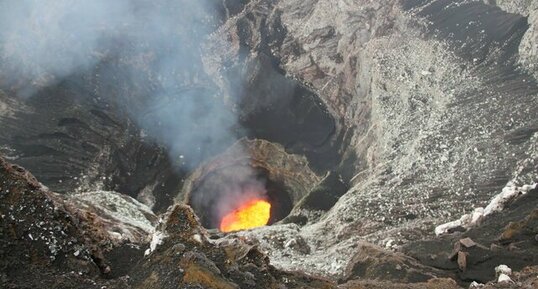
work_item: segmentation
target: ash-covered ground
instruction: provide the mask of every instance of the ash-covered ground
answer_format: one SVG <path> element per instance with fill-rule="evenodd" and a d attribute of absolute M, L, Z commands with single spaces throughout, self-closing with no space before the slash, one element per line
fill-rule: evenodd
<path fill-rule="evenodd" d="M 353 1 L 305 0 L 225 0 L 210 4 L 185 0 L 135 1 L 133 18 L 121 18 L 121 24 L 106 19 L 123 14 L 123 5 L 111 7 L 97 23 L 90 19 L 85 24 L 101 27 L 79 41 L 92 47 L 83 64 L 46 71 L 50 62 L 22 57 L 25 74 L 13 81 L 19 48 L 27 48 L 17 33 L 26 32 L 24 18 L 15 21 L 4 14 L 0 82 L 0 199 L 0 287 L 27 288 L 39 285 L 52 288 L 457 288 L 537 288 L 538 240 L 538 115 L 538 1 L 421 0 Z M 288 217 L 270 226 L 228 234 L 205 230 L 191 209 L 182 203 L 185 199 L 184 182 L 190 184 L 189 175 L 244 137 L 275 143 L 286 152 L 271 159 L 271 150 L 257 151 L 272 164 L 270 171 L 289 167 L 287 154 L 307 160 L 309 167 L 296 175 L 308 175 L 320 183 L 304 184 L 287 179 L 303 193 Z M 76 60 L 80 56 L 58 38 L 52 47 Z M 77 7 L 72 0 L 64 0 L 58 7 Z M 33 13 L 57 12 L 53 6 Z M 63 29 L 51 31 L 51 35 L 65 36 Z M 255 159 L 247 149 L 244 157 Z M 100 47 L 103 34 L 107 45 Z"/>

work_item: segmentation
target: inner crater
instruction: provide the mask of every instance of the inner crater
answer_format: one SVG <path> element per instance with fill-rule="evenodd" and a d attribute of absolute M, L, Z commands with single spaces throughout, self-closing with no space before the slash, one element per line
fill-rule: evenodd
<path fill-rule="evenodd" d="M 288 216 L 296 204 L 308 194 L 321 178 L 311 170 L 305 157 L 287 153 L 281 145 L 258 139 L 250 140 L 245 138 L 240 140 L 223 153 L 199 167 L 187 179 L 180 195 L 184 195 L 184 201 L 192 207 L 205 227 L 209 229 L 218 229 L 225 232 L 252 228 L 276 223 Z"/>

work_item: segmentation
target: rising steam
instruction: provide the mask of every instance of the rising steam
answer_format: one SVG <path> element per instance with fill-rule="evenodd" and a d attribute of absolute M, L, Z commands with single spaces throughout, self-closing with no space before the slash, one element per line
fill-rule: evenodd
<path fill-rule="evenodd" d="M 196 0 L 56 0 L 52 1 L 32 0 L 2 0 L 0 6 L 0 85 L 24 98 L 32 97 L 38 90 L 55 84 L 74 74 L 92 72 L 99 81 L 99 89 L 133 119 L 147 136 L 168 147 L 174 159 L 182 158 L 183 165 L 194 166 L 208 156 L 222 150 L 236 139 L 232 130 L 237 127 L 236 117 L 222 101 L 217 90 L 203 71 L 200 48 L 204 40 L 214 29 L 217 19 L 214 1 Z"/>
<path fill-rule="evenodd" d="M 167 147 L 173 160 L 181 160 L 181 164 L 191 169 L 210 156 L 222 151 L 236 140 L 237 119 L 219 91 L 204 71 L 201 56 L 201 46 L 218 24 L 215 1 L 203 0 L 0 0 L 0 86 L 23 98 L 33 97 L 39 90 L 55 84 L 73 75 L 84 75 L 91 78 L 98 95 L 115 104 L 139 125 L 143 135 Z M 265 192 L 264 183 L 256 179 L 250 170 L 235 171 L 222 188 L 216 214 L 221 216 L 234 209 L 238 201 L 255 195 L 259 197 Z M 194 202 L 210 202 L 201 195 Z M 245 190 L 245 183 L 250 187 Z"/>

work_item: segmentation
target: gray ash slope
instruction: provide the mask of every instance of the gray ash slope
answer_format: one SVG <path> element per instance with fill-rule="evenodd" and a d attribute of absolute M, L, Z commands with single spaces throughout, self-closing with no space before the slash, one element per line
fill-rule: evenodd
<path fill-rule="evenodd" d="M 301 140 L 286 143 L 287 150 L 303 152 L 321 170 L 331 170 L 349 184 L 350 189 L 326 212 L 305 208 L 306 225 L 285 224 L 239 233 L 258 242 L 278 268 L 298 270 L 344 280 L 357 273 L 349 273 L 358 256 L 367 251 L 368 245 L 356 245 L 366 241 L 394 248 L 432 237 L 434 226 L 456 219 L 478 206 L 484 206 L 510 181 L 520 185 L 536 183 L 537 179 L 538 102 L 536 28 L 538 17 L 535 1 L 496 1 L 498 6 L 478 1 L 338 1 L 320 0 L 240 1 L 222 1 L 221 22 L 203 48 L 202 57 L 207 82 L 185 84 L 219 91 L 219 95 L 230 95 L 238 84 L 230 80 L 230 75 L 237 73 L 254 74 L 245 80 L 248 94 L 254 99 L 284 81 L 288 88 L 282 92 L 293 96 L 296 91 L 319 99 L 334 121 L 324 122 L 320 133 L 303 138 L 314 143 L 307 150 Z M 57 191 L 70 192 L 81 186 L 127 193 L 162 212 L 180 189 L 182 174 L 176 172 L 163 148 L 143 141 L 134 122 L 108 103 L 100 101 L 99 95 L 106 93 L 95 80 L 92 73 L 72 76 L 55 86 L 39 92 L 46 97 L 23 100 L 14 99 L 8 90 L 0 94 L 0 135 L 2 150 L 12 161 L 23 165 L 35 174 L 40 181 Z M 90 94 L 90 104 L 78 99 L 83 93 Z M 258 136 L 270 137 L 275 134 L 261 132 Z M 226 44 L 219 40 L 222 35 L 227 36 Z"/>
<path fill-rule="evenodd" d="M 250 1 L 237 16 L 231 18 L 221 29 L 237 42 L 221 53 L 220 64 L 270 57 L 289 76 L 300 80 L 317 93 L 338 120 L 339 128 L 352 136 L 343 156 L 356 155 L 358 160 L 351 166 L 344 161 L 339 169 L 341 176 L 351 181 L 352 187 L 320 220 L 315 219 L 302 228 L 289 225 L 245 233 L 263 239 L 272 234 L 282 239 L 303 239 L 314 251 L 308 255 L 278 251 L 270 240 L 262 241 L 278 266 L 289 269 L 309 268 L 311 272 L 340 276 L 348 265 L 357 242 L 365 239 L 380 244 L 394 246 L 431 235 L 436 225 L 459 217 L 475 207 L 485 206 L 510 180 L 520 185 L 536 183 L 536 146 L 538 87 L 530 66 L 525 66 L 523 59 L 533 56 L 523 54 L 526 43 L 521 40 L 534 37 L 532 26 L 523 15 L 509 13 L 480 1 L 388 1 L 381 3 L 366 1 Z M 242 59 L 241 44 L 255 49 L 248 60 Z"/>

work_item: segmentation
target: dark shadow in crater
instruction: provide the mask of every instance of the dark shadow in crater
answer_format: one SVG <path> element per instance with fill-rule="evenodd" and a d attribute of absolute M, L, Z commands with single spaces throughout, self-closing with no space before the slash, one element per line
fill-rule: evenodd
<path fill-rule="evenodd" d="M 230 85 L 233 90 L 241 91 L 238 101 L 240 124 L 246 128 L 246 137 L 263 139 L 283 145 L 287 152 L 306 156 L 311 166 L 315 171 L 320 172 L 334 169 L 340 162 L 341 158 L 339 150 L 343 147 L 343 136 L 336 119 L 332 116 L 319 96 L 298 81 L 285 76 L 273 59 L 261 53 L 254 59 L 247 60 L 241 65 L 230 68 L 229 73 Z M 244 75 L 243 80 L 237 80 L 236 74 Z"/>

